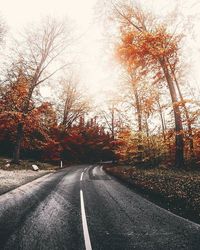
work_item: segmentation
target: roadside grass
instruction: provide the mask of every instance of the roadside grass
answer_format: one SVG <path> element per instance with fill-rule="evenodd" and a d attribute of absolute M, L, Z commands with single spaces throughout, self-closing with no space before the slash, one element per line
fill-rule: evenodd
<path fill-rule="evenodd" d="M 191 220 L 195 222 L 200 223 L 200 171 L 189 171 L 159 168 L 147 169 L 139 169 L 134 167 L 118 166 L 108 166 L 104 165 L 104 170 L 129 184 L 136 189 L 139 193 L 144 195 L 148 199 L 165 208 L 181 216 Z"/>

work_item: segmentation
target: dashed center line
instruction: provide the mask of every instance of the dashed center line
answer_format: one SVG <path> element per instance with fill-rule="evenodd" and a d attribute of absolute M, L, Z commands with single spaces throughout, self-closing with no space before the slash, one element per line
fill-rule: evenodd
<path fill-rule="evenodd" d="M 81 208 L 82 222 L 83 230 L 85 245 L 86 250 L 92 250 L 90 238 L 88 228 L 86 216 L 84 203 L 83 192 L 84 191 L 80 190 L 80 194 Z"/>
<path fill-rule="evenodd" d="M 81 210 L 82 224 L 83 228 L 83 232 L 85 245 L 85 249 L 88 250 L 92 250 L 90 238 L 88 228 L 86 216 L 85 209 L 83 194 L 83 192 L 84 191 L 80 190 L 80 196 Z M 81 182 L 83 179 L 84 172 L 88 169 L 86 167 L 81 174 L 80 179 Z"/>
<path fill-rule="evenodd" d="M 83 176 L 84 172 L 81 173 L 80 181 L 84 180 L 83 179 Z"/>

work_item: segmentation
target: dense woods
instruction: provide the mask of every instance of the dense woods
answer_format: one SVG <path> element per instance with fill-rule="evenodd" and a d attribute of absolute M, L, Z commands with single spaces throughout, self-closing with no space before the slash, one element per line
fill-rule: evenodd
<path fill-rule="evenodd" d="M 62 122 L 65 120 L 66 110 L 63 111 L 63 121 L 58 123 L 56 110 L 51 103 L 44 102 L 36 106 L 36 103 L 31 102 L 32 108 L 25 116 L 22 112 L 24 99 L 26 98 L 28 91 L 27 86 L 22 80 L 21 83 L 16 82 L 13 86 L 9 86 L 4 93 L 1 100 L 1 122 L 0 126 L 1 153 L 10 156 L 15 150 L 16 146 L 18 146 L 22 157 L 27 157 L 40 160 L 51 161 L 65 160 L 72 161 L 91 161 L 104 159 L 105 160 L 113 157 L 112 151 L 110 150 L 112 146 L 111 135 L 104 130 L 104 128 L 98 125 L 95 118 L 91 118 L 86 121 L 82 115 L 83 110 L 81 108 L 79 115 L 77 113 L 78 111 L 73 108 L 71 112 L 76 112 L 76 119 L 74 118 L 71 124 Z M 21 131 L 23 130 L 23 134 L 19 134 L 19 123 Z M 20 145 L 15 143 L 19 143 L 20 140 Z"/>
<path fill-rule="evenodd" d="M 115 94 L 111 92 L 106 103 L 104 102 L 101 107 L 96 107 L 88 93 L 84 89 L 73 65 L 73 57 L 71 51 L 74 41 L 72 29 L 69 23 L 58 21 L 52 18 L 46 18 L 40 23 L 27 28 L 22 35 L 13 42 L 11 47 L 8 51 L 6 69 L 2 69 L 0 87 L 0 154 L 12 157 L 14 163 L 20 163 L 20 157 L 48 161 L 101 161 L 110 160 L 142 167 L 153 167 L 161 165 L 178 168 L 191 168 L 198 167 L 200 161 L 199 154 L 200 149 L 199 110 L 199 102 L 192 93 L 190 85 L 184 80 L 184 65 L 182 61 L 182 46 L 183 34 L 165 20 L 161 20 L 152 13 L 144 10 L 131 2 L 122 2 L 116 1 L 110 3 L 107 17 L 110 21 L 110 25 L 115 28 L 111 43 L 112 51 L 108 51 L 118 63 L 120 84 L 115 90 Z M 0 27 L 0 42 L 6 37 L 4 23 Z M 49 98 L 45 98 L 43 94 L 44 89 L 48 92 Z"/>
<path fill-rule="evenodd" d="M 47 17 L 44 21 L 42 26 L 31 27 L 22 35 L 22 39 L 17 42 L 12 49 L 12 54 L 1 85 L 0 114 L 0 147 L 1 153 L 13 157 L 13 163 L 20 163 L 20 157 L 30 158 L 48 161 L 57 161 L 61 160 L 72 161 L 89 161 L 113 158 L 113 154 L 111 150 L 111 136 L 106 132 L 102 126 L 97 123 L 96 118 L 89 117 L 85 118 L 89 111 L 89 102 L 87 98 L 80 89 L 78 79 L 76 79 L 70 66 L 70 60 L 63 60 L 63 54 L 68 50 L 73 40 L 65 24 Z M 44 101 L 42 96 L 40 87 L 45 84 L 45 88 L 52 84 L 53 80 L 53 91 L 56 95 L 55 102 Z M 63 71 L 59 79 L 53 78 L 56 73 Z"/>

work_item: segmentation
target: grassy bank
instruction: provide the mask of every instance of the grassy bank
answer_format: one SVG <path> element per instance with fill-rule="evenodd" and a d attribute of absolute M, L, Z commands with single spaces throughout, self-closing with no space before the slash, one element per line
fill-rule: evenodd
<path fill-rule="evenodd" d="M 104 168 L 108 173 L 113 175 L 128 183 L 135 188 L 135 190 L 157 204 L 179 215 L 198 223 L 200 223 L 200 172 L 196 171 L 181 171 L 169 169 L 138 169 L 133 167 L 117 166 L 104 166 Z"/>

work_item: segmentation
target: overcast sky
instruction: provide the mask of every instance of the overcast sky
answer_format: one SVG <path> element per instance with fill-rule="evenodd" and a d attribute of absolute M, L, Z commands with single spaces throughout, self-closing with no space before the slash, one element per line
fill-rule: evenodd
<path fill-rule="evenodd" d="M 79 41 L 79 46 L 78 48 L 81 67 L 81 80 L 87 85 L 91 92 L 100 93 L 106 88 L 108 89 L 115 85 L 115 71 L 104 62 L 103 51 L 101 51 L 102 36 L 99 30 L 98 23 L 94 22 L 94 8 L 96 5 L 97 0 L 16 0 L 0 0 L 0 12 L 6 21 L 11 31 L 9 32 L 20 31 L 27 23 L 37 21 L 43 16 L 50 15 L 61 17 L 68 17 L 74 21 L 79 31 L 84 36 Z M 180 12 L 184 21 L 187 19 L 193 23 L 194 28 L 189 35 L 188 33 L 188 29 L 185 35 L 188 36 L 187 45 L 184 52 L 187 55 L 191 65 L 191 70 L 190 79 L 192 79 L 194 85 L 199 82 L 200 74 L 200 0 L 192 0 L 188 1 L 184 0 L 142 0 L 138 1 L 143 7 L 148 8 L 160 15 L 164 15 L 169 11 L 175 8 Z"/>

